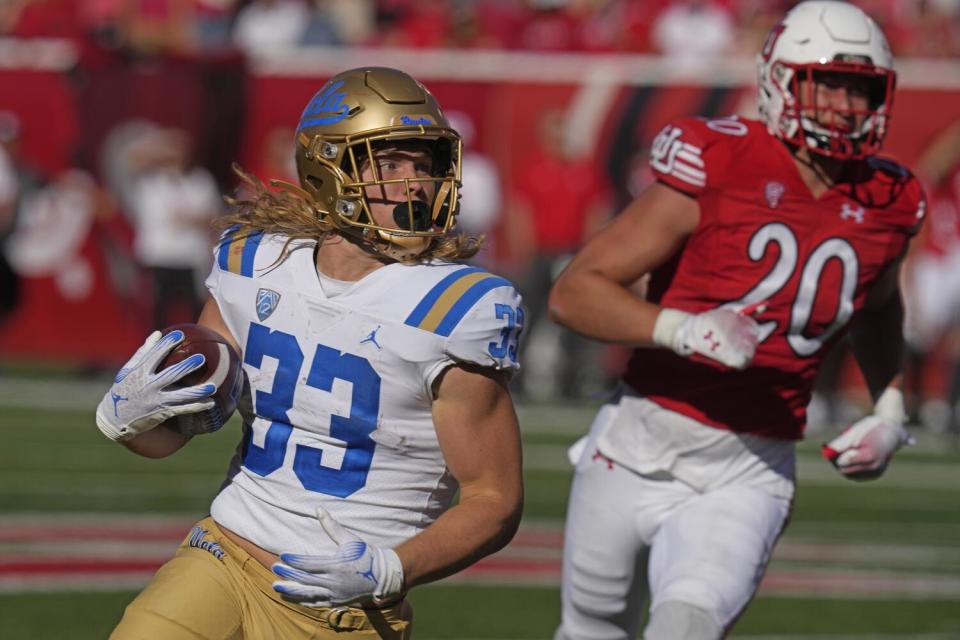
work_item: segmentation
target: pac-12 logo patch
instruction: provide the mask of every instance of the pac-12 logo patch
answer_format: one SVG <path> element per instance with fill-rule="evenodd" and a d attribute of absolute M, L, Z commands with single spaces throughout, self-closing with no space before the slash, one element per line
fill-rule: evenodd
<path fill-rule="evenodd" d="M 772 208 L 777 208 L 785 193 L 785 187 L 782 182 L 774 181 L 768 181 L 764 187 L 764 194 L 769 207 Z"/>
<path fill-rule="evenodd" d="M 281 296 L 278 292 L 268 289 L 262 288 L 258 290 L 256 300 L 256 308 L 258 317 L 262 321 L 266 320 L 275 310 L 279 303 Z"/>

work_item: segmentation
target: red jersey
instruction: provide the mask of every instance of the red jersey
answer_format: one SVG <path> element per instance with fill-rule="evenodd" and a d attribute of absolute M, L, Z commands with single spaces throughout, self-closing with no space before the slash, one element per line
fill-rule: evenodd
<path fill-rule="evenodd" d="M 789 149 L 759 122 L 735 118 L 706 120 L 689 118 L 670 123 L 653 142 L 650 159 L 657 180 L 698 200 L 701 222 L 675 257 L 652 274 L 648 297 L 661 305 L 694 313 L 725 305 L 743 305 L 767 300 L 767 308 L 757 319 L 762 328 L 761 341 L 751 366 L 739 372 L 704 358 L 685 359 L 663 348 L 637 348 L 632 355 L 624 379 L 636 391 L 663 406 L 720 428 L 784 439 L 801 439 L 815 375 L 830 346 L 843 334 L 854 312 L 862 307 L 869 287 L 905 250 L 908 241 L 921 225 L 926 207 L 921 186 L 907 170 L 892 161 L 875 158 L 863 163 L 854 182 L 838 184 L 815 199 L 801 178 Z"/>

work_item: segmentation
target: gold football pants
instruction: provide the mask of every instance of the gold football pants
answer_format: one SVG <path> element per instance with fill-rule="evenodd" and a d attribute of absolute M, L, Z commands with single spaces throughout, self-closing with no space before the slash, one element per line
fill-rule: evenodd
<path fill-rule="evenodd" d="M 359 639 L 408 640 L 411 636 L 412 610 L 406 600 L 384 609 L 364 609 L 351 607 L 311 608 L 284 601 L 271 585 L 276 578 L 271 571 L 225 537 L 210 517 L 199 521 L 178 549 L 174 557 L 160 568 L 149 585 L 128 605 L 120 622 L 111 636 L 110 640 L 341 640 L 346 637 Z"/>

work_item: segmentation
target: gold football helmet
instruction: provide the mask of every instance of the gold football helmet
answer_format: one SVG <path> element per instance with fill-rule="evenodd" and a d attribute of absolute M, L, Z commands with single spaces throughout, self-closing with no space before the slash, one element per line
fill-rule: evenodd
<path fill-rule="evenodd" d="M 368 67 L 345 71 L 331 78 L 307 104 L 296 131 L 296 163 L 301 187 L 309 195 L 320 215 L 340 231 L 359 238 L 375 251 L 395 259 L 411 258 L 424 252 L 435 238 L 446 235 L 455 226 L 461 176 L 462 139 L 450 126 L 433 95 L 420 83 L 404 72 L 389 68 Z M 432 151 L 434 168 L 429 177 L 384 179 L 374 158 L 376 151 L 393 143 L 412 139 L 427 143 Z M 366 194 L 368 188 L 391 183 L 404 183 L 407 203 L 396 205 L 393 216 L 398 227 L 387 227 L 376 224 Z M 432 202 L 425 202 L 414 195 L 425 181 L 436 183 Z M 369 159 L 373 179 L 364 181 L 360 173 Z"/>

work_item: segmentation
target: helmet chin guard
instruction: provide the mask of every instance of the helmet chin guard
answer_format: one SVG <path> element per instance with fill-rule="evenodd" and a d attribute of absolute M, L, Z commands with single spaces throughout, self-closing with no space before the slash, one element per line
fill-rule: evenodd
<path fill-rule="evenodd" d="M 395 69 L 371 67 L 346 71 L 330 79 L 310 101 L 301 117 L 296 136 L 296 160 L 300 183 L 320 215 L 340 232 L 355 237 L 374 252 L 399 260 L 411 259 L 427 250 L 435 239 L 449 235 L 456 223 L 461 175 L 462 142 L 456 131 L 451 128 L 434 97 L 424 86 L 408 75 Z M 384 179 L 374 159 L 378 151 L 412 143 L 429 151 L 434 167 L 428 177 Z M 390 184 L 403 184 L 407 200 L 396 205 L 392 216 L 395 227 L 373 217 L 367 192 Z M 433 183 L 435 195 L 429 204 L 416 195 L 426 183 Z M 368 161 L 373 178 L 364 180 L 360 173 Z"/>
<path fill-rule="evenodd" d="M 892 56 L 885 37 L 874 21 L 859 8 L 846 2 L 811 0 L 797 5 L 771 30 L 757 58 L 760 114 L 770 132 L 785 141 L 824 156 L 845 160 L 863 158 L 878 153 L 888 129 L 896 80 Z M 865 109 L 842 108 L 818 103 L 814 84 L 825 82 L 854 83 L 866 89 L 867 105 Z"/>

